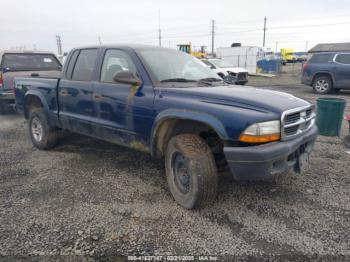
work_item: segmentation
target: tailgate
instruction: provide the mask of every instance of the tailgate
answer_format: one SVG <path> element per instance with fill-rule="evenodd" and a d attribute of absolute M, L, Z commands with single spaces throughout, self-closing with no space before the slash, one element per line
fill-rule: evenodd
<path fill-rule="evenodd" d="M 50 77 L 48 78 L 55 77 L 59 77 L 61 73 L 61 71 L 53 70 L 51 71 L 11 71 L 3 73 L 3 90 L 10 90 L 14 88 L 14 78 L 17 77 L 24 77 L 28 78 L 31 77 L 32 74 L 36 74 L 40 76 L 38 77 Z"/>

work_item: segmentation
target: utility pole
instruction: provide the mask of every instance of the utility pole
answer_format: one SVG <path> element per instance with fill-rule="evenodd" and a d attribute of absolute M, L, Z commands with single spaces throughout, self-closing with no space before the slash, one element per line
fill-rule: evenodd
<path fill-rule="evenodd" d="M 212 44 L 212 50 L 211 52 L 214 57 L 214 42 L 215 28 L 215 20 L 210 21 L 212 22 L 211 28 L 212 30 L 211 29 Z"/>
<path fill-rule="evenodd" d="M 62 39 L 60 35 L 56 35 L 56 39 L 58 51 L 58 55 L 62 55 Z"/>
<path fill-rule="evenodd" d="M 308 50 L 308 41 L 306 41 L 305 50 L 306 53 Z"/>
<path fill-rule="evenodd" d="M 101 36 L 98 36 L 98 39 L 99 45 L 102 45 Z"/>
<path fill-rule="evenodd" d="M 263 32 L 264 30 L 263 39 L 263 47 L 265 47 L 265 42 L 266 32 L 267 28 L 266 30 L 266 25 L 267 19 L 265 15 L 264 22 L 264 27 Z"/>
<path fill-rule="evenodd" d="M 278 41 L 276 41 L 276 48 L 275 53 L 279 52 L 278 51 Z"/>
<path fill-rule="evenodd" d="M 159 31 L 159 37 L 158 35 L 159 41 L 159 45 L 161 48 L 162 42 L 161 30 L 160 17 L 160 9 L 157 11 L 159 11 L 158 14 L 158 21 L 159 25 L 159 29 L 158 33 Z"/>

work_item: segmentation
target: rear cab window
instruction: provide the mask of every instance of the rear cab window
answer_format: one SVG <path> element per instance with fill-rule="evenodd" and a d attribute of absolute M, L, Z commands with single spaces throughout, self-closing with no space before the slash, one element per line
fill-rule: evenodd
<path fill-rule="evenodd" d="M 80 81 L 91 81 L 93 76 L 95 66 L 97 58 L 98 50 L 99 49 L 82 49 L 79 54 L 76 62 L 74 67 L 71 79 L 73 80 Z"/>
<path fill-rule="evenodd" d="M 9 71 L 41 71 L 48 70 L 46 71 L 55 70 L 61 70 L 61 64 L 56 57 L 52 54 L 14 54 L 8 53 L 3 55 L 1 67 Z"/>

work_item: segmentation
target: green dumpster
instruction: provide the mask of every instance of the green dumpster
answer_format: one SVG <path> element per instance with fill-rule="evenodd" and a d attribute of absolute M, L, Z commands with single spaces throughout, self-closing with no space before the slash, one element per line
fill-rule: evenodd
<path fill-rule="evenodd" d="M 326 97 L 322 98 L 317 98 L 317 110 L 316 123 L 318 127 L 320 135 L 329 136 L 339 136 L 340 133 L 343 116 L 346 103 L 346 100 L 337 98 Z"/>

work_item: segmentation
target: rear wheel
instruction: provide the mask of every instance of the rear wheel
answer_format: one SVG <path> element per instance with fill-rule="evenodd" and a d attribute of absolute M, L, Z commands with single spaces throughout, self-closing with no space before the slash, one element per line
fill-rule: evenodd
<path fill-rule="evenodd" d="M 191 209 L 202 206 L 215 199 L 217 193 L 218 181 L 218 177 L 214 158 L 209 146 L 201 137 L 193 134 L 182 134 L 174 137 L 169 141 L 166 152 L 165 161 L 167 182 L 172 195 L 177 202 L 183 207 L 187 209 Z"/>
<path fill-rule="evenodd" d="M 42 108 L 36 108 L 32 110 L 31 110 L 28 123 L 29 125 L 29 131 L 32 142 L 34 146 L 40 149 L 49 149 L 53 147 L 57 144 L 58 136 L 58 130 L 50 126 L 48 122 L 47 118 Z"/>
<path fill-rule="evenodd" d="M 332 90 L 332 82 L 330 77 L 328 76 L 320 76 L 316 77 L 313 83 L 313 88 L 316 93 L 323 94 L 327 94 L 331 92 Z"/>

